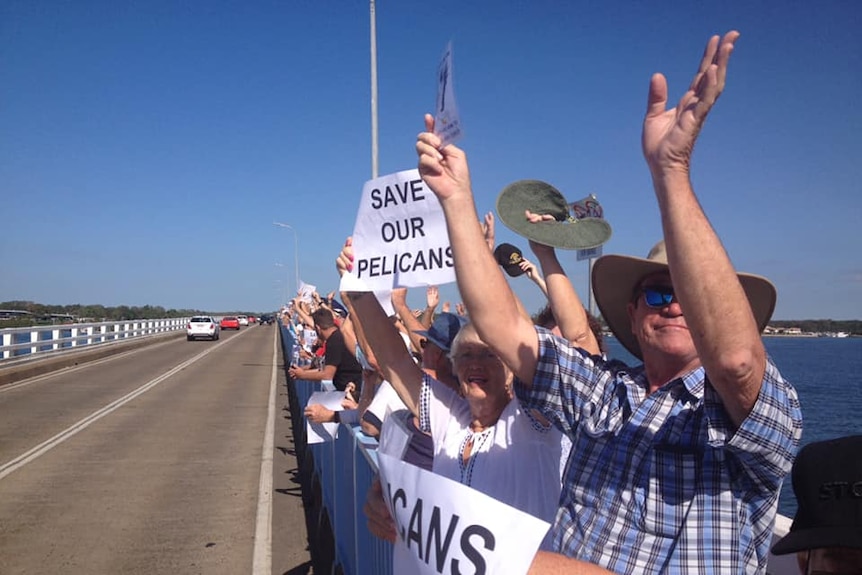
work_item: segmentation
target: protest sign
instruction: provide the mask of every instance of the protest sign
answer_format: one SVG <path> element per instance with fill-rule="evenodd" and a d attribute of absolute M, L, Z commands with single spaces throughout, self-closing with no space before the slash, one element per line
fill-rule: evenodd
<path fill-rule="evenodd" d="M 385 176 L 365 182 L 353 234 L 354 267 L 352 272 L 343 275 L 340 291 L 390 291 L 395 287 L 411 287 L 446 284 L 455 281 L 454 262 L 442 209 L 436 197 L 414 169 Z"/>
<path fill-rule="evenodd" d="M 306 419 L 307 444 L 309 444 L 333 441 L 337 438 L 339 424 L 337 422 L 317 423 L 313 423 Z M 342 401 L 345 399 L 345 392 L 341 391 L 319 391 L 312 394 L 309 398 L 306 405 L 318 404 L 334 411 L 343 411 Z"/>
<path fill-rule="evenodd" d="M 300 300 L 310 304 L 313 300 L 313 295 L 317 290 L 316 286 L 306 283 L 300 280 L 300 284 L 299 286 L 298 293 Z"/>
<path fill-rule="evenodd" d="M 434 132 L 441 140 L 441 147 L 459 140 L 463 134 L 454 91 L 454 64 L 452 43 L 449 42 L 438 67 L 437 80 L 438 84 Z"/>
<path fill-rule="evenodd" d="M 405 463 L 384 453 L 378 453 L 383 493 L 395 521 L 397 536 L 393 559 L 393 572 L 428 574 L 489 573 L 526 574 L 538 548 L 549 527 L 548 523 L 507 505 L 457 482 Z"/>

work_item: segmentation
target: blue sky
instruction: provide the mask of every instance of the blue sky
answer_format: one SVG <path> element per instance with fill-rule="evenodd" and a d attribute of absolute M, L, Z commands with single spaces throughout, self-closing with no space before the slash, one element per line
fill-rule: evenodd
<path fill-rule="evenodd" d="M 300 278 L 326 292 L 338 286 L 333 260 L 353 226 L 363 183 L 371 177 L 369 3 L 357 1 L 173 2 L 5 0 L 0 6 L 0 226 L 0 300 L 21 299 L 53 304 L 155 305 L 213 311 L 273 309 L 295 285 L 294 234 L 271 223 L 286 222 L 297 230 Z M 742 33 L 731 61 L 726 90 L 707 122 L 694 155 L 693 180 L 698 196 L 738 270 L 767 275 L 779 289 L 775 319 L 862 319 L 862 188 L 862 111 L 862 2 L 841 2 L 422 2 L 381 0 L 377 5 L 380 174 L 415 168 L 414 140 L 435 100 L 435 70 L 448 40 L 454 45 L 454 80 L 479 213 L 491 210 L 499 190 L 514 180 L 532 178 L 551 182 L 572 200 L 596 193 L 614 230 L 604 252 L 644 255 L 660 235 L 659 217 L 638 141 L 650 74 L 664 72 L 674 103 L 687 87 L 708 36 L 734 28 Z M 581 295 L 586 294 L 587 264 L 562 251 L 561 258 Z M 540 292 L 528 279 L 511 280 L 530 311 L 542 306 Z M 499 225 L 497 238 L 527 248 L 526 242 Z M 454 285 L 441 286 L 444 300 L 459 301 Z M 425 293 L 412 289 L 409 303 L 420 306 Z"/>

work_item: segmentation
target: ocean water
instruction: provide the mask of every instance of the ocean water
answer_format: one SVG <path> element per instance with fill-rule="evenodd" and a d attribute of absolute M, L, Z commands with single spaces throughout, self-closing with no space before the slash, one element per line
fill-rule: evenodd
<path fill-rule="evenodd" d="M 784 378 L 797 389 L 803 413 L 803 426 L 802 445 L 821 440 L 862 433 L 862 338 L 766 337 L 764 341 L 768 352 Z M 796 510 L 796 503 L 792 490 L 789 474 L 784 483 L 779 502 L 779 513 L 792 518 Z M 609 356 L 630 363 L 637 362 L 614 338 L 606 338 Z"/>

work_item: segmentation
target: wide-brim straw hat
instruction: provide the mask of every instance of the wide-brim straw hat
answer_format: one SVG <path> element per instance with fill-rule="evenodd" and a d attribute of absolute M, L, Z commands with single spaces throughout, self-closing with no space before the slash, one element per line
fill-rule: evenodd
<path fill-rule="evenodd" d="M 597 247 L 607 242 L 612 232 L 611 227 L 604 218 L 586 218 L 576 219 L 571 216 L 568 203 L 565 198 L 556 188 L 545 182 L 537 180 L 520 180 L 506 186 L 497 197 L 496 208 L 498 217 L 506 226 L 519 235 L 544 245 L 564 249 L 587 249 Z M 551 214 L 555 221 L 529 222 L 524 214 L 526 210 L 542 215 Z"/>
<path fill-rule="evenodd" d="M 592 285 L 595 301 L 608 327 L 620 343 L 633 355 L 642 360 L 642 354 L 638 342 L 631 329 L 631 324 L 626 305 L 632 301 L 635 288 L 644 277 L 655 273 L 668 271 L 667 255 L 664 241 L 660 241 L 650 251 L 647 258 L 617 255 L 605 255 L 595 261 L 592 272 Z M 775 286 L 767 279 L 761 276 L 738 272 L 737 276 L 747 297 L 759 330 L 762 332 L 768 323 L 774 310 L 777 296 Z"/>

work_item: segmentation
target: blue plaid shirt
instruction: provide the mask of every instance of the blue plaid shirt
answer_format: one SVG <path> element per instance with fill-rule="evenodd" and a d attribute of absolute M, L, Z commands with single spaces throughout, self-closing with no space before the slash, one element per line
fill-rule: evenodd
<path fill-rule="evenodd" d="M 530 389 L 516 381 L 515 389 L 525 408 L 537 408 L 573 440 L 554 528 L 554 548 L 560 553 L 599 565 L 618 573 L 764 573 L 780 487 L 791 466 L 803 427 L 798 396 L 769 359 L 757 403 L 739 429 L 734 429 L 714 388 L 709 383 L 701 367 L 649 394 L 643 367 L 630 368 L 619 362 L 593 357 L 539 327 L 539 359 L 535 378 Z"/>

